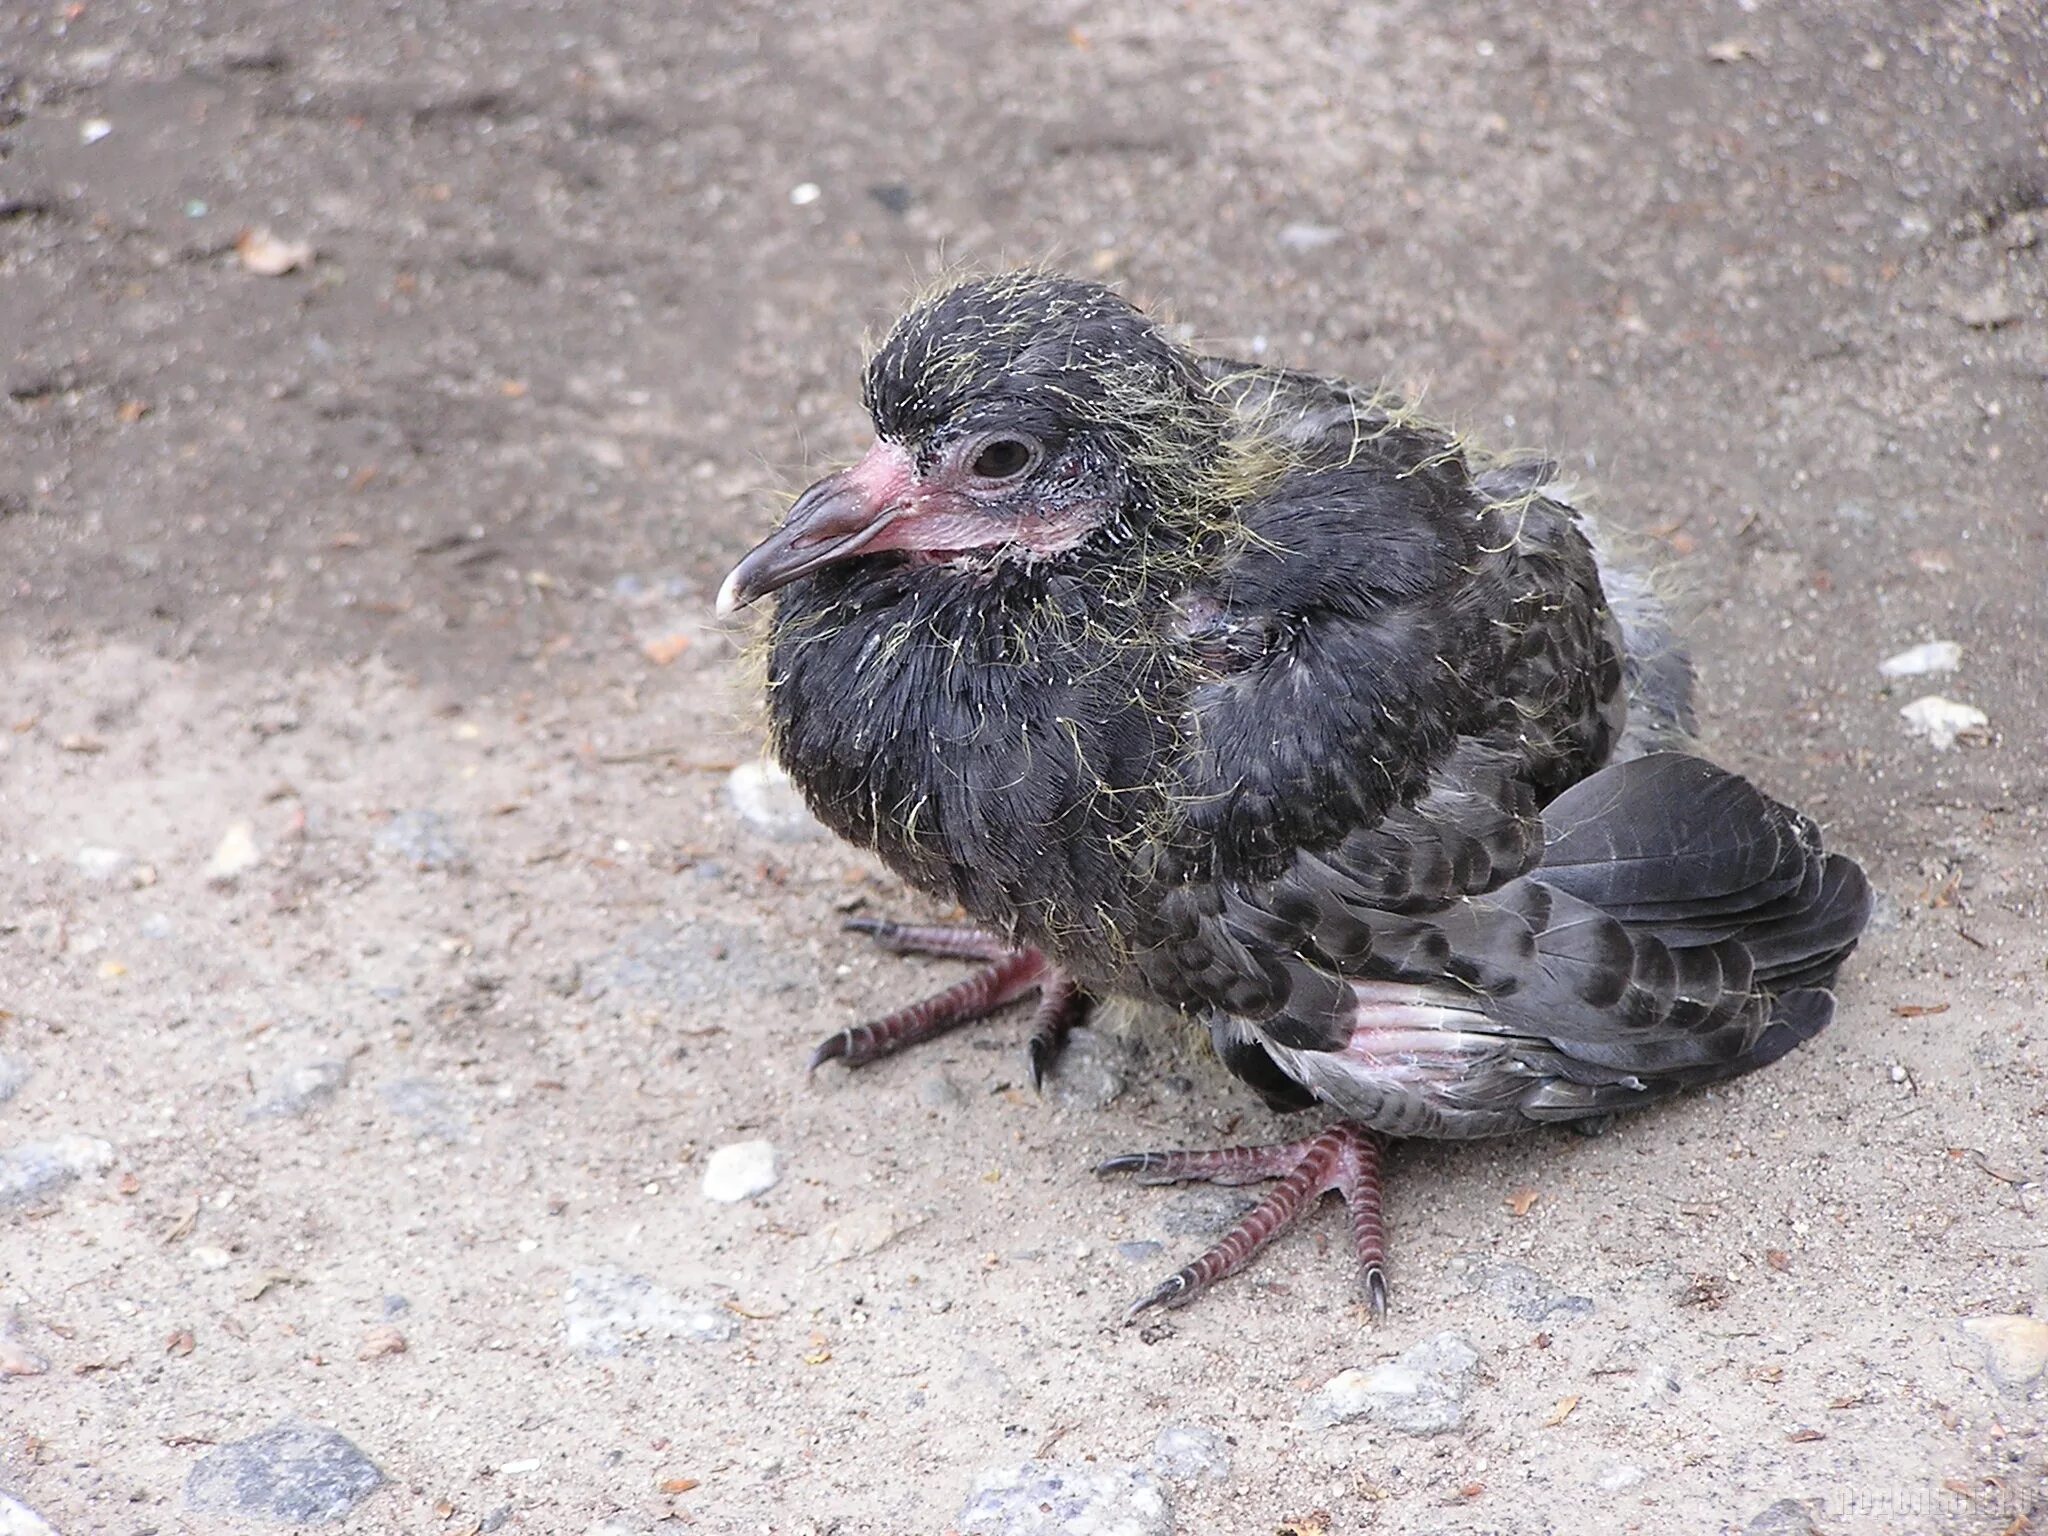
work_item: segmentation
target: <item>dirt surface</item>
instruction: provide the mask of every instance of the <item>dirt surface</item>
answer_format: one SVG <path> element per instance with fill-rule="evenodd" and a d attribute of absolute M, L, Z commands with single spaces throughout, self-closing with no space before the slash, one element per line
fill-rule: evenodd
<path fill-rule="evenodd" d="M 2047 1314 L 2048 490 L 2048 28 L 2037 4 L 1149 5 L 709 7 L 645 0 L 368 4 L 32 2 L 0 19 L 0 1149 L 19 1188 L 0 1218 L 0 1486 L 66 1536 L 248 1530 L 185 1489 L 200 1458 L 287 1419 L 339 1430 L 389 1478 L 346 1518 L 360 1532 L 944 1531 L 981 1473 L 1027 1461 L 1147 1468 L 1162 1429 L 1214 1430 L 1210 1472 L 1154 1472 L 1179 1530 L 2023 1532 L 2047 1522 L 2048 1390 L 1962 1320 Z M 1223 1291 L 1147 1330 L 1113 1326 L 1125 1303 L 1199 1248 L 1229 1203 L 1093 1181 L 1102 1155 L 1276 1131 L 1244 1094 L 1168 1038 L 1098 1035 L 1042 1100 L 1025 1085 L 1014 1018 L 859 1075 L 801 1072 L 816 1038 L 956 973 L 869 953 L 839 920 L 917 908 L 865 859 L 826 841 L 779 841 L 735 813 L 727 773 L 760 750 L 741 644 L 709 617 L 717 577 L 809 474 L 859 448 L 858 343 L 939 265 L 1049 258 L 1117 282 L 1218 346 L 1404 384 L 1491 442 L 1549 448 L 1688 582 L 1710 749 L 1823 821 L 1884 894 L 1831 1031 L 1769 1072 L 1584 1138 L 1400 1150 L 1392 1173 L 1393 1315 L 1368 1325 L 1334 1211 Z M 1321 1384 L 1450 1331 L 1479 1354 L 1459 1428 L 1435 1436 L 1313 1420 Z M 777 1182 L 737 1205 L 700 1192 L 713 1150 L 768 1140 Z M 1979 706 L 1990 726 L 1937 753 L 1898 713 L 1926 692 Z M 1886 683 L 1878 661 L 1930 638 L 1961 644 L 1959 672 Z"/>

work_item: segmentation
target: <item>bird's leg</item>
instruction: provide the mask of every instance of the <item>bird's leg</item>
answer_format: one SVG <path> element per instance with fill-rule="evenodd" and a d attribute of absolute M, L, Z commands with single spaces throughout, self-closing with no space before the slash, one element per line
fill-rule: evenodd
<path fill-rule="evenodd" d="M 875 1020 L 837 1032 L 818 1045 L 808 1064 L 811 1070 L 834 1058 L 851 1067 L 861 1066 L 991 1014 L 1035 992 L 1040 998 L 1028 1047 L 1028 1071 L 1037 1087 L 1069 1031 L 1085 1014 L 1092 1000 L 1035 948 L 1010 949 L 995 936 L 971 927 L 902 924 L 878 919 L 857 919 L 847 922 L 848 930 L 867 933 L 893 953 L 983 960 L 990 963 L 959 984 Z"/>
<path fill-rule="evenodd" d="M 1034 1089 L 1042 1089 L 1044 1077 L 1062 1050 L 1069 1031 L 1085 1018 L 1094 1000 L 1065 974 L 1049 969 L 1040 986 L 1039 1002 L 1033 1014 L 1031 1033 L 1027 1042 L 1027 1066 Z"/>
<path fill-rule="evenodd" d="M 1217 1150 L 1137 1153 L 1112 1158 L 1097 1166 L 1097 1173 L 1132 1172 L 1147 1184 L 1200 1180 L 1229 1186 L 1276 1178 L 1279 1184 L 1209 1250 L 1132 1306 L 1125 1321 L 1154 1306 L 1177 1307 L 1244 1266 L 1328 1191 L 1337 1190 L 1347 1203 L 1369 1308 L 1376 1321 L 1384 1315 L 1387 1303 L 1381 1175 L 1382 1145 L 1376 1134 L 1354 1123 L 1340 1120 L 1311 1138 L 1291 1143 Z"/>

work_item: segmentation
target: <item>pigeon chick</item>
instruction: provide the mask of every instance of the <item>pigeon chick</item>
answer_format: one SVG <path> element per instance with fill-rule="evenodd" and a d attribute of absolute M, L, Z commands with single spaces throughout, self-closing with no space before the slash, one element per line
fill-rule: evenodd
<path fill-rule="evenodd" d="M 864 399 L 878 435 L 860 462 L 813 485 L 725 581 L 722 613 L 777 592 L 767 667 L 775 751 L 820 819 L 923 891 L 967 910 L 978 930 L 863 924 L 893 949 L 981 959 L 986 967 L 946 993 L 826 1040 L 815 1058 L 856 1065 L 1034 994 L 1033 1077 L 1095 997 L 1123 993 L 1204 1023 L 1220 1058 L 1275 1108 L 1329 1107 L 1337 1118 L 1313 1136 L 1284 1146 L 1134 1154 L 1101 1165 L 1149 1180 L 1279 1181 L 1234 1231 L 1132 1308 L 1180 1304 L 1245 1263 L 1326 1190 L 1346 1198 L 1371 1309 L 1385 1309 L 1382 1137 L 1473 1138 L 1604 1116 L 1763 1066 L 1822 1029 L 1834 1011 L 1829 986 L 1868 918 L 1870 893 L 1857 864 L 1824 850 L 1814 823 L 1689 751 L 1691 670 L 1646 582 L 1609 562 L 1542 462 L 1487 464 L 1392 401 L 1335 379 L 1195 355 L 1108 288 L 1032 270 L 962 282 L 915 306 L 867 365 Z"/>

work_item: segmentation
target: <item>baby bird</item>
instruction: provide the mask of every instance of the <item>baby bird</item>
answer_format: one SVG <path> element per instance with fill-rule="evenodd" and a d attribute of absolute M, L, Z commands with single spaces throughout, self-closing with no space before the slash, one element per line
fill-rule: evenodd
<path fill-rule="evenodd" d="M 863 390 L 877 438 L 860 462 L 813 485 L 724 582 L 721 613 L 776 592 L 767 673 L 775 752 L 822 821 L 979 928 L 861 924 L 895 950 L 980 959 L 986 968 L 944 994 L 827 1039 L 814 1060 L 860 1064 L 1034 994 L 1033 1079 L 1096 997 L 1125 994 L 1201 1022 L 1222 1060 L 1272 1107 L 1334 1111 L 1323 1130 L 1282 1146 L 1133 1154 L 1101 1165 L 1151 1181 L 1279 1182 L 1233 1231 L 1131 1308 L 1181 1304 L 1245 1263 L 1327 1190 L 1343 1194 L 1373 1315 L 1387 1305 L 1380 1163 L 1383 1137 L 1473 1138 L 1605 1116 L 1767 1065 L 1830 1022 L 1833 978 L 1867 922 L 1871 895 L 1857 864 L 1824 850 L 1815 824 L 1690 750 L 1692 670 L 1647 582 L 1612 562 L 1543 462 L 1487 463 L 1392 400 L 1341 380 L 1194 354 L 1107 287 L 1032 270 L 961 282 L 912 308 L 872 356 Z"/>

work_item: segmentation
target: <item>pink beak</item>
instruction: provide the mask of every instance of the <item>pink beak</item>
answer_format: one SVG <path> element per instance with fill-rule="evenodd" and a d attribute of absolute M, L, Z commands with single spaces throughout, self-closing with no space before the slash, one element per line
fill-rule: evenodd
<path fill-rule="evenodd" d="M 856 465 L 813 483 L 792 505 L 778 530 L 748 553 L 727 576 L 717 597 L 717 613 L 725 616 L 823 566 L 873 548 L 897 547 L 882 538 L 894 522 L 915 506 L 917 483 L 914 462 L 906 448 L 879 439 Z"/>

